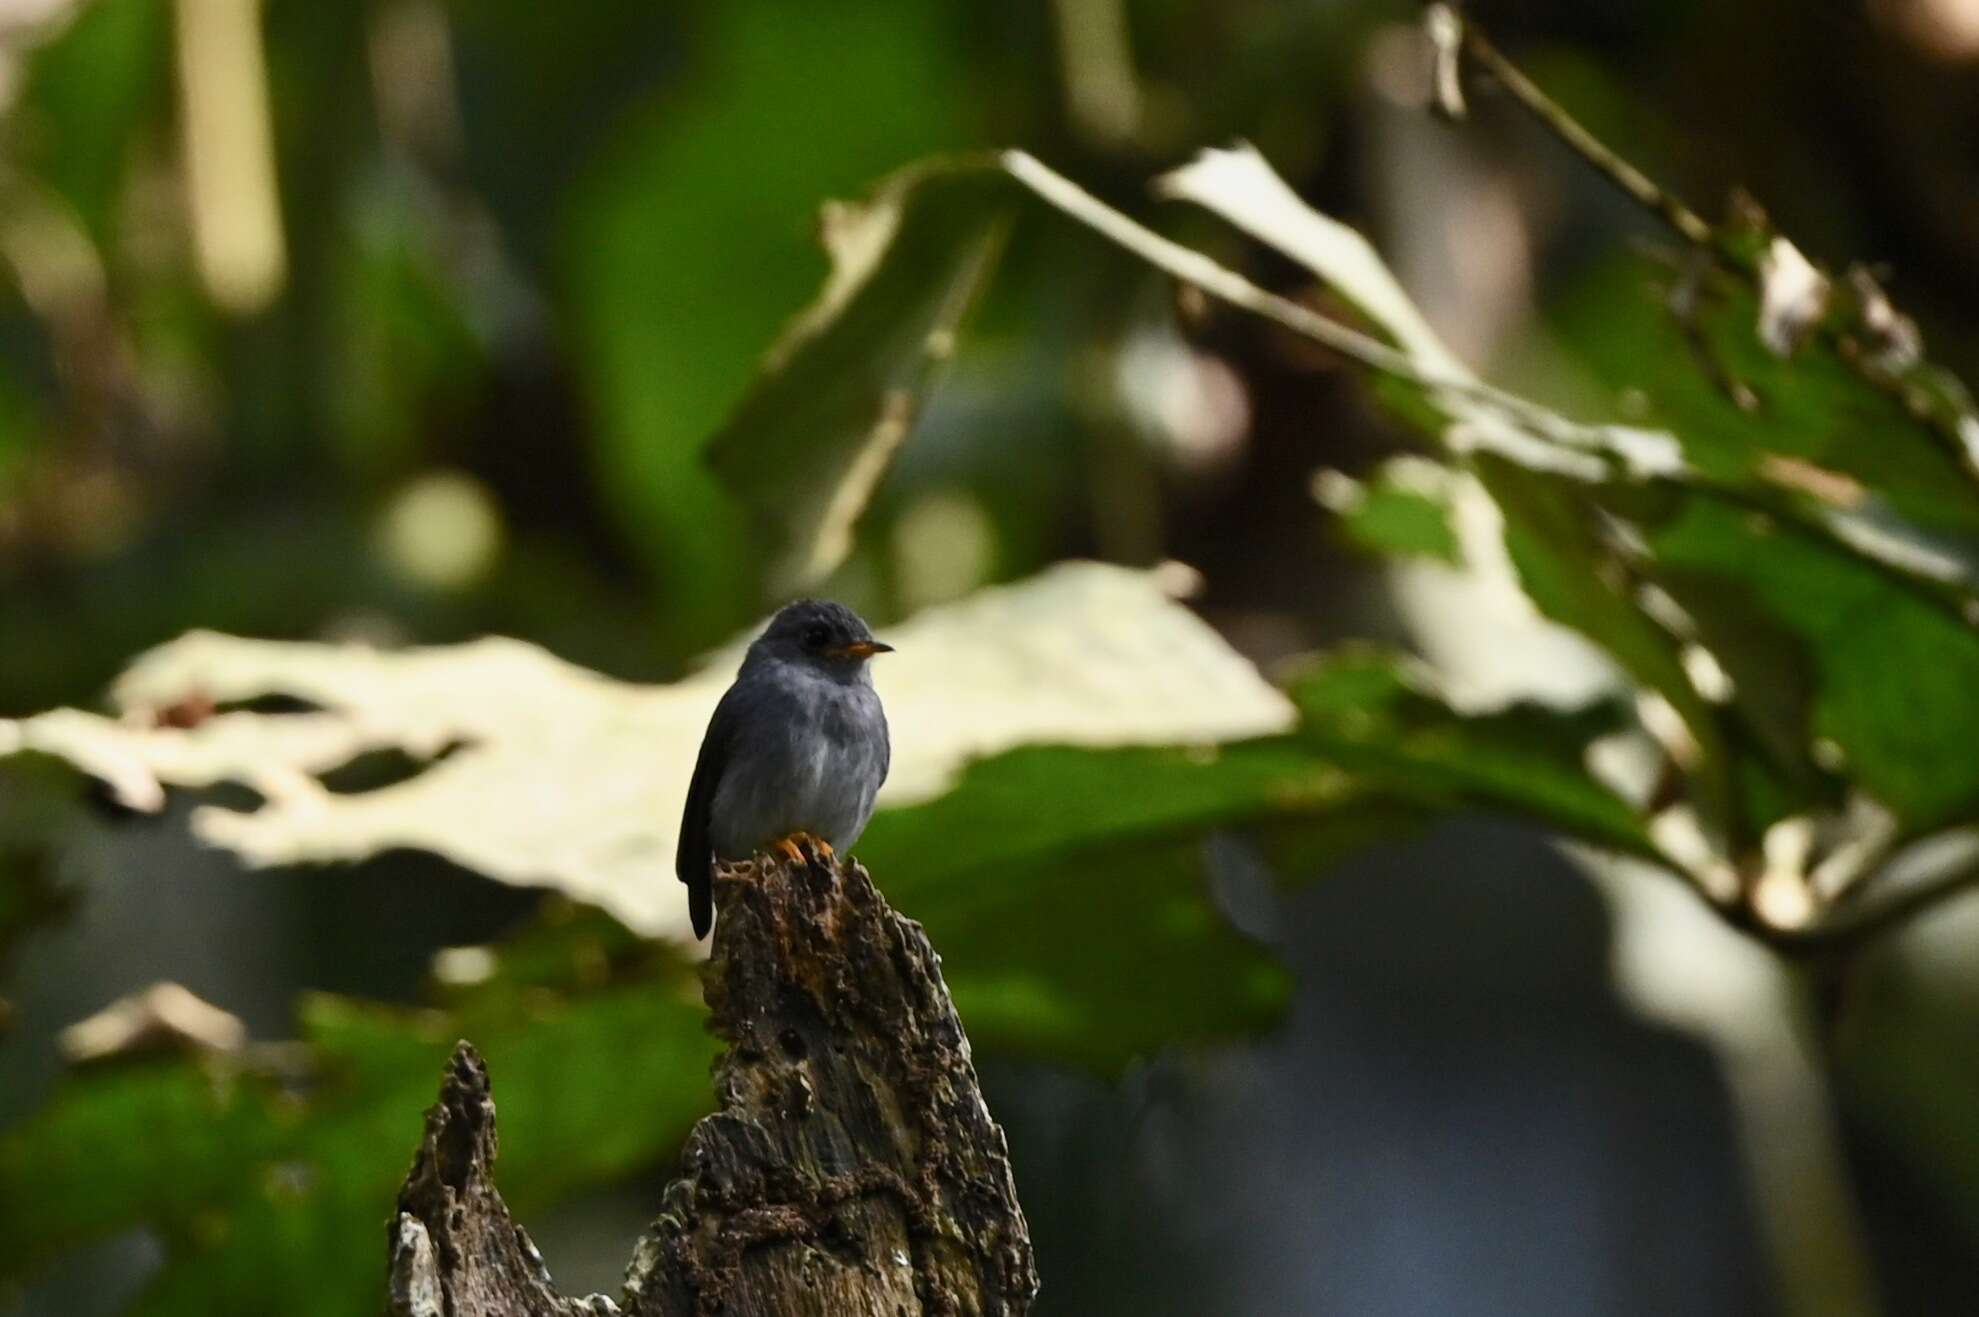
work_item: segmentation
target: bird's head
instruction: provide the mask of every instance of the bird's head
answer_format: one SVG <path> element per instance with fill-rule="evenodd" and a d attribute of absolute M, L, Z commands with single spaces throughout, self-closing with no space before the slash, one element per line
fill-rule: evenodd
<path fill-rule="evenodd" d="M 782 608 L 751 647 L 750 655 L 806 664 L 840 676 L 858 672 L 872 655 L 891 651 L 893 647 L 875 640 L 869 627 L 856 613 L 836 602 L 801 599 Z"/>

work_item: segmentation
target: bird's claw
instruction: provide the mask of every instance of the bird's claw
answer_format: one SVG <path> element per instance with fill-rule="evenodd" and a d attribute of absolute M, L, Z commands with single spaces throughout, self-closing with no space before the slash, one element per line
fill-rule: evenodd
<path fill-rule="evenodd" d="M 824 839 L 808 832 L 797 832 L 778 839 L 771 843 L 770 848 L 792 864 L 827 865 L 835 860 L 835 849 Z"/>

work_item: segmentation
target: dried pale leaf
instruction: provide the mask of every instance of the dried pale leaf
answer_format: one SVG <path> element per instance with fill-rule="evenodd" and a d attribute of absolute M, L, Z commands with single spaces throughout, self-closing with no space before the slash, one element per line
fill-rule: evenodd
<path fill-rule="evenodd" d="M 106 785 L 118 802 L 132 809 L 152 813 L 163 806 L 164 790 L 139 747 L 143 732 L 78 710 L 58 710 L 21 721 L 0 720 L 0 756 L 32 751 L 61 757 Z"/>
<path fill-rule="evenodd" d="M 1760 259 L 1761 296 L 1756 335 L 1769 351 L 1782 358 L 1792 356 L 1825 313 L 1831 285 L 1827 277 L 1811 264 L 1787 238 L 1775 236 Z"/>
<path fill-rule="evenodd" d="M 1306 205 L 1249 143 L 1230 148 L 1205 150 L 1191 163 L 1162 177 L 1156 186 L 1163 195 L 1196 204 L 1302 264 L 1372 319 L 1428 384 L 1424 393 L 1449 422 L 1442 437 L 1455 452 L 1494 451 L 1524 466 L 1590 482 L 1604 480 L 1616 465 L 1633 477 L 1677 475 L 1686 468 L 1676 437 L 1660 431 L 1614 425 L 1584 425 L 1488 388 L 1440 338 L 1372 246 L 1359 232 Z"/>
<path fill-rule="evenodd" d="M 192 821 L 199 835 L 261 865 L 357 860 L 396 847 L 428 850 L 503 882 L 556 887 L 648 933 L 685 936 L 685 912 L 671 870 L 680 807 L 707 717 L 731 678 L 743 641 L 716 655 L 696 675 L 669 687 L 614 682 L 514 639 L 391 653 L 361 647 L 269 642 L 196 632 L 140 657 L 115 687 L 114 700 L 127 711 L 170 707 L 195 690 L 221 706 L 278 694 L 306 700 L 317 711 L 297 714 L 222 713 L 191 729 L 158 728 L 66 710 L 0 726 L 0 745 L 56 753 L 139 798 L 162 787 L 240 780 L 265 796 L 259 809 L 200 808 Z M 1209 742 L 1283 731 L 1294 719 L 1288 701 L 1175 598 L 1176 571 L 1140 572 L 1090 563 L 1062 565 L 1020 585 L 990 589 L 882 632 L 899 649 L 874 668 L 893 730 L 895 755 L 882 806 L 906 804 L 943 793 L 968 760 L 1032 742 L 1096 746 Z M 409 779 L 377 790 L 333 794 L 319 776 L 360 752 L 393 747 L 424 759 L 451 745 L 454 751 Z"/>
<path fill-rule="evenodd" d="M 165 1050 L 237 1052 L 246 1044 L 248 1034 L 244 1023 L 232 1013 L 206 1002 L 178 983 L 165 981 L 118 1000 L 101 1011 L 64 1029 L 57 1040 L 61 1051 L 72 1064 L 84 1064 L 142 1052 Z"/>
<path fill-rule="evenodd" d="M 1464 119 L 1467 113 L 1461 78 L 1463 33 L 1463 20 L 1451 5 L 1435 2 L 1424 11 L 1423 31 L 1432 48 L 1434 63 L 1434 105 L 1438 114 L 1452 122 Z"/>
<path fill-rule="evenodd" d="M 1867 495 L 1860 481 L 1847 474 L 1826 469 L 1804 459 L 1780 453 L 1761 453 L 1755 469 L 1761 477 L 1788 488 L 1793 489 L 1832 507 L 1852 509 L 1862 506 Z"/>
<path fill-rule="evenodd" d="M 238 713 L 218 714 L 189 729 L 131 718 L 118 721 L 75 710 L 59 710 L 16 722 L 0 722 L 0 754 L 26 749 L 57 756 L 104 782 L 121 805 L 147 813 L 164 807 L 165 785 L 204 786 L 235 780 L 272 797 L 292 782 L 295 772 L 325 772 L 369 749 L 403 745 L 424 756 L 433 750 L 396 731 L 385 737 L 340 717 L 303 713 L 274 720 Z M 266 756 L 266 768 L 252 768 L 255 756 Z"/>
<path fill-rule="evenodd" d="M 1306 205 L 1249 143 L 1239 143 L 1230 149 L 1205 149 L 1192 162 L 1160 178 L 1155 185 L 1159 195 L 1200 205 L 1303 265 L 1340 290 L 1387 333 L 1425 371 L 1444 378 L 1469 380 L 1472 375 L 1459 358 L 1445 345 L 1362 234 Z"/>
<path fill-rule="evenodd" d="M 1850 269 L 1847 282 L 1856 304 L 1858 324 L 1868 339 L 1868 360 L 1874 369 L 1888 376 L 1900 375 L 1919 365 L 1923 359 L 1923 345 L 1920 331 L 1914 319 L 1898 310 L 1873 275 L 1861 266 Z"/>

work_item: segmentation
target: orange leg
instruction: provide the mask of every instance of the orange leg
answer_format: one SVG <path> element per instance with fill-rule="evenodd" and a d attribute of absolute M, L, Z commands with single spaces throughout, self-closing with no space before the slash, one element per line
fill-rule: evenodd
<path fill-rule="evenodd" d="M 798 831 L 771 842 L 767 849 L 773 851 L 792 863 L 821 863 L 828 864 L 835 860 L 835 849 L 824 839 L 807 831 Z"/>

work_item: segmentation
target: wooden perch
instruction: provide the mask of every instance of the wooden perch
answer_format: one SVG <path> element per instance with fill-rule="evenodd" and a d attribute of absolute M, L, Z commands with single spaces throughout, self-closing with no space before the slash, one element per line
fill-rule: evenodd
<path fill-rule="evenodd" d="M 862 867 L 759 860 L 721 868 L 715 882 L 720 916 L 704 981 L 714 1031 L 730 1044 L 714 1071 L 720 1109 L 694 1126 L 660 1214 L 636 1245 L 621 1300 L 559 1296 L 539 1255 L 494 1188 L 495 1112 L 487 1070 L 469 1043 L 458 1044 L 389 1230 L 391 1312 L 398 1317 L 552 1317 L 622 1313 L 630 1317 L 994 1317 L 1027 1313 L 1038 1286 L 1027 1227 L 1016 1197 L 1003 1133 L 990 1117 L 934 951 L 919 925 L 892 912 Z"/>

